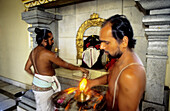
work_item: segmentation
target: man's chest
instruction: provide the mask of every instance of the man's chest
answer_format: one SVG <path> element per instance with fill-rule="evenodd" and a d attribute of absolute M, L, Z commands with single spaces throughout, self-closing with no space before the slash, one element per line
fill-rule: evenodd
<path fill-rule="evenodd" d="M 117 83 L 119 78 L 118 77 L 120 71 L 118 67 L 115 67 L 111 70 L 110 70 L 108 78 L 108 84 L 109 90 L 108 90 L 111 95 L 113 96 L 114 94 L 114 90 L 116 90 L 117 93 L 119 86 L 119 84 L 117 84 L 116 89 L 115 88 L 115 83 L 117 80 Z"/>

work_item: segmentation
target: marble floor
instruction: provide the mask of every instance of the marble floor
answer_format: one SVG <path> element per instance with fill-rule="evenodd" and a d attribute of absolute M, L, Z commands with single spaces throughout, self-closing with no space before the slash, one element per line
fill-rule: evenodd
<path fill-rule="evenodd" d="M 24 91 L 26 90 L 22 88 L 21 88 L 5 82 L 4 81 L 0 81 L 0 111 L 16 111 L 16 102 L 15 97 L 14 95 L 19 92 Z"/>

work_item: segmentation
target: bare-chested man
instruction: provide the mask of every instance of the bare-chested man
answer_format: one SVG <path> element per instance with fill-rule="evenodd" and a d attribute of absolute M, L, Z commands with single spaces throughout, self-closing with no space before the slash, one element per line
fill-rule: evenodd
<path fill-rule="evenodd" d="M 38 46 L 32 50 L 27 61 L 26 66 L 25 64 L 25 69 L 28 73 L 33 75 L 34 76 L 32 88 L 33 90 L 36 102 L 36 110 L 39 111 L 54 111 L 54 107 L 52 103 L 50 98 L 53 93 L 57 91 L 60 91 L 61 89 L 60 83 L 58 81 L 55 75 L 55 71 L 53 67 L 52 66 L 53 63 L 61 67 L 62 67 L 73 70 L 79 70 L 83 72 L 84 73 L 88 74 L 88 70 L 85 69 L 68 63 L 64 61 L 53 52 L 51 50 L 52 46 L 54 42 L 52 32 L 46 29 L 40 29 L 36 28 L 35 31 L 36 35 L 37 33 L 36 40 Z M 34 73 L 31 69 L 31 67 L 32 65 L 34 69 Z"/>
<path fill-rule="evenodd" d="M 139 104 L 145 89 L 146 79 L 145 70 L 141 61 L 138 57 L 134 52 L 133 49 L 137 41 L 133 39 L 133 31 L 131 26 L 129 22 L 125 16 L 121 15 L 115 15 L 106 20 L 101 29 L 100 34 L 101 45 L 100 48 L 104 50 L 106 54 L 116 59 L 116 61 L 109 70 L 109 74 L 92 80 L 88 80 L 88 84 L 87 89 L 97 85 L 108 84 L 108 89 L 106 95 L 107 111 L 138 111 L 139 109 Z"/>

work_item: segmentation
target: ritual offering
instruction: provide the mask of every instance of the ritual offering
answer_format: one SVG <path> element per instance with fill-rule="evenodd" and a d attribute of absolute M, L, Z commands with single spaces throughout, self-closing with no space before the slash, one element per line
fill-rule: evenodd
<path fill-rule="evenodd" d="M 56 108 L 56 111 L 102 111 L 104 110 L 105 102 L 105 91 L 98 91 L 94 89 L 90 89 L 89 91 L 85 92 L 85 89 L 87 84 L 87 80 L 86 78 L 82 78 L 82 80 L 80 82 L 78 87 L 74 87 L 63 90 L 52 95 L 52 100 Z"/>

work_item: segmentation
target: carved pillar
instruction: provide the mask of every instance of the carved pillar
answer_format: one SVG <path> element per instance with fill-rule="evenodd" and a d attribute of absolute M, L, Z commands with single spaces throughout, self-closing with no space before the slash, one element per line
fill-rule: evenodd
<path fill-rule="evenodd" d="M 26 12 L 23 12 L 22 15 L 22 20 L 23 20 L 27 23 L 32 25 L 32 26 L 28 28 L 28 31 L 32 33 L 30 35 L 33 39 L 33 47 L 36 47 L 37 46 L 36 41 L 36 35 L 34 31 L 35 27 L 42 28 L 46 28 L 52 31 L 54 37 L 58 37 L 57 36 L 58 34 L 57 30 L 58 32 L 58 25 L 57 21 L 62 19 L 62 16 L 61 15 L 57 15 L 47 12 L 45 12 L 45 10 L 41 8 L 35 7 L 34 8 L 30 8 L 30 10 Z M 54 42 L 58 42 L 57 39 L 58 38 L 55 38 L 56 41 Z"/>
<path fill-rule="evenodd" d="M 168 42 L 168 38 L 170 34 L 170 8 L 170 4 L 169 0 L 163 0 L 165 1 L 157 0 L 148 0 L 150 1 L 144 0 L 134 0 L 136 1 L 147 11 L 150 13 L 148 14 L 143 17 L 143 21 L 142 21 L 146 27 L 145 32 L 147 36 L 148 42 L 148 48 L 146 58 L 147 56 L 147 71 L 146 69 L 147 75 L 147 79 L 146 90 L 143 103 L 142 104 L 142 111 L 166 111 L 165 103 L 164 98 L 165 98 L 164 91 L 165 81 L 166 67 L 167 61 L 168 55 L 167 57 L 168 48 L 167 44 Z"/>

